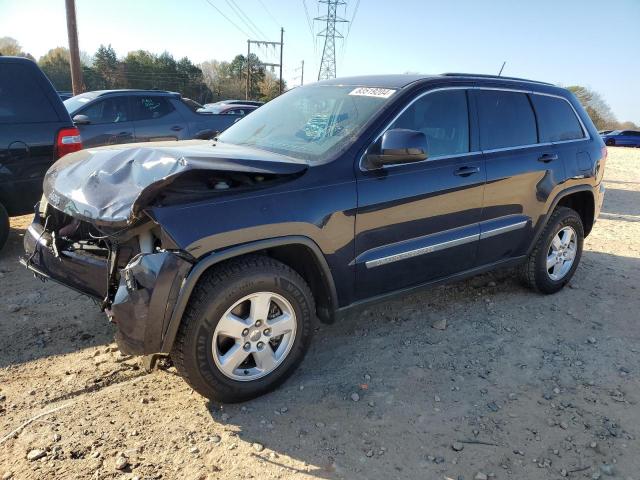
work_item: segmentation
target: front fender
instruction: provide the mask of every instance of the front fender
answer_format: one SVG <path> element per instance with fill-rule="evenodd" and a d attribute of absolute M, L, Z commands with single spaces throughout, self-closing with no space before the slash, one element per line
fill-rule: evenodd
<path fill-rule="evenodd" d="M 313 253 L 319 266 L 330 295 L 333 312 L 338 304 L 336 289 L 332 274 L 325 258 L 317 244 L 307 237 L 301 236 L 287 236 L 283 237 L 261 240 L 225 249 L 202 257 L 191 270 L 184 280 L 170 318 L 167 329 L 164 335 L 160 353 L 167 354 L 171 351 L 178 329 L 192 293 L 202 275 L 211 267 L 223 261 L 243 255 L 281 246 L 292 245 L 302 245 L 310 249 Z"/>

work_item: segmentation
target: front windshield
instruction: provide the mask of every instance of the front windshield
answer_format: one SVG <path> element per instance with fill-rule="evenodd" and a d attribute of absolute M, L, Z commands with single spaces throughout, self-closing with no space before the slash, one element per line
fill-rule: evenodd
<path fill-rule="evenodd" d="M 366 123 L 384 104 L 395 91 L 390 89 L 347 86 L 333 86 L 315 85 L 294 89 L 269 102 L 241 120 L 222 133 L 219 138 L 221 142 L 258 148 L 314 162 L 321 161 L 349 145 L 358 135 Z"/>
<path fill-rule="evenodd" d="M 72 114 L 77 111 L 83 106 L 95 98 L 95 95 L 87 93 L 81 94 L 70 98 L 64 101 L 64 105 L 69 113 Z"/>

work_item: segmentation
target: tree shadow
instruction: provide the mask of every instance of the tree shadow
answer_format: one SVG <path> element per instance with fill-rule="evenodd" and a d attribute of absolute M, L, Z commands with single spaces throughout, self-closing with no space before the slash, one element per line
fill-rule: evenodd
<path fill-rule="evenodd" d="M 27 362 L 40 358 L 63 354 L 94 346 L 105 345 L 113 342 L 114 329 L 92 300 L 53 282 L 42 282 L 18 263 L 18 259 L 24 252 L 22 245 L 26 221 L 23 216 L 12 220 L 12 225 L 7 243 L 0 253 L 0 368 Z"/>

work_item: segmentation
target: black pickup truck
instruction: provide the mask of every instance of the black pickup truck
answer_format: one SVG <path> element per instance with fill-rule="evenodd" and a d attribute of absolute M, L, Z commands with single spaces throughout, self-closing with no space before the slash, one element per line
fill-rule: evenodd
<path fill-rule="evenodd" d="M 79 128 L 84 146 L 89 147 L 129 143 L 169 140 L 210 139 L 240 119 L 243 115 L 200 113 L 194 110 L 189 102 L 185 101 L 178 93 L 154 90 L 104 90 L 83 93 L 64 101 L 64 104 L 75 124 Z"/>

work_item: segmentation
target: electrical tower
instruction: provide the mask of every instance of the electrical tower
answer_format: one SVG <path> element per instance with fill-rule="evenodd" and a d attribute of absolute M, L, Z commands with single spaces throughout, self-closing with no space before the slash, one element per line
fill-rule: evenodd
<path fill-rule="evenodd" d="M 318 0 L 320 4 L 327 4 L 327 15 L 314 18 L 314 20 L 320 21 L 326 24 L 325 28 L 317 35 L 320 37 L 325 37 L 321 63 L 318 76 L 318 80 L 331 79 L 336 77 L 336 65 L 335 42 L 335 38 L 344 38 L 342 34 L 336 30 L 336 23 L 347 23 L 347 20 L 337 16 L 337 6 L 346 5 L 346 0 Z"/>

